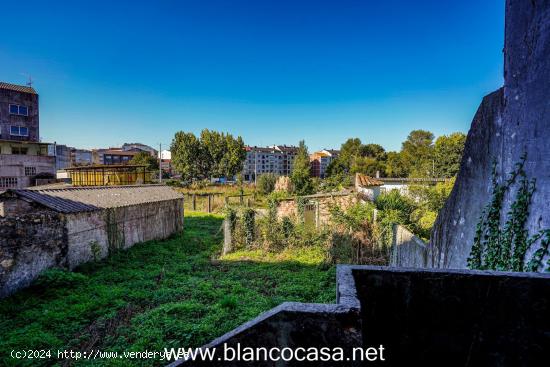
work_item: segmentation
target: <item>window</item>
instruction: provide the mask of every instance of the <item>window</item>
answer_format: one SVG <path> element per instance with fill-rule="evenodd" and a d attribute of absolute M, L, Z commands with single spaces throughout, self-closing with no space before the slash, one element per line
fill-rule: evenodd
<path fill-rule="evenodd" d="M 17 126 L 11 126 L 10 129 L 10 135 L 15 136 L 28 136 L 29 134 L 28 128 L 27 127 Z"/>
<path fill-rule="evenodd" d="M 28 116 L 28 107 L 23 105 L 10 104 L 9 106 L 9 110 L 10 114 L 26 116 Z"/>
<path fill-rule="evenodd" d="M 36 175 L 36 167 L 25 167 L 25 176 L 32 176 Z"/>
<path fill-rule="evenodd" d="M 17 177 L 0 177 L 0 187 L 7 188 L 16 188 L 18 183 L 18 181 Z"/>
<path fill-rule="evenodd" d="M 15 154 L 26 155 L 28 151 L 28 149 L 27 147 L 13 146 L 12 147 L 12 154 Z"/>

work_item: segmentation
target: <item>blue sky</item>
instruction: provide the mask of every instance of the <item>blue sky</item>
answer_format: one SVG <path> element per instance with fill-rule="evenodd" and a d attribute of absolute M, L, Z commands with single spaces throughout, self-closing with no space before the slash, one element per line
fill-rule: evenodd
<path fill-rule="evenodd" d="M 410 130 L 422 128 L 432 131 L 437 135 L 458 131 L 466 132 L 482 97 L 502 85 L 504 0 L 416 1 L 403 0 L 313 1 L 281 0 L 259 1 L 189 0 L 175 1 L 32 1 L 3 3 L 3 30 L 11 30 L 0 41 L 0 80 L 24 85 L 29 73 L 40 96 L 42 140 L 86 148 L 113 146 L 128 142 L 141 142 L 156 146 L 169 143 L 177 130 L 199 132 L 204 128 L 227 131 L 242 136 L 249 145 L 293 144 L 304 138 L 310 149 L 337 148 L 347 137 L 359 137 L 365 142 L 379 143 L 388 149 L 398 149 Z"/>

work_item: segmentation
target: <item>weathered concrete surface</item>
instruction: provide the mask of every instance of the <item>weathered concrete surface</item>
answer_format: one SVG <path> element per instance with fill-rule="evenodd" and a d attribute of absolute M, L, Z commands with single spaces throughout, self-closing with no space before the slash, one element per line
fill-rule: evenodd
<path fill-rule="evenodd" d="M 43 211 L 9 218 L 0 218 L 0 298 L 4 297 L 18 289 L 29 285 L 43 270 L 53 267 L 67 267 L 67 236 L 64 219 L 60 214 L 49 211 Z"/>
<path fill-rule="evenodd" d="M 236 349 L 239 343 L 241 350 L 247 347 L 254 348 L 294 348 L 327 347 L 334 348 L 339 347 L 349 353 L 352 348 L 361 346 L 361 323 L 359 319 L 359 301 L 356 296 L 356 290 L 354 278 L 349 267 L 340 266 L 337 273 L 337 304 L 312 304 L 289 302 L 284 303 L 233 330 L 208 344 L 202 348 L 216 348 L 218 355 L 222 360 L 208 361 L 189 361 L 179 360 L 169 365 L 169 367 L 181 366 L 252 366 L 256 367 L 313 365 L 318 366 L 335 366 L 334 361 L 316 361 L 309 364 L 299 360 L 287 361 L 280 360 L 276 362 L 269 360 L 254 361 L 232 360 L 223 360 L 223 345 Z M 360 366 L 361 362 L 346 362 L 345 366 Z"/>
<path fill-rule="evenodd" d="M 423 268 L 427 266 L 427 245 L 419 238 L 402 225 L 394 224 L 393 227 L 392 246 L 390 260 L 390 266 L 395 267 Z"/>
<path fill-rule="evenodd" d="M 550 348 L 550 302 L 547 296 L 550 292 L 550 274 L 502 273 L 498 272 L 425 270 L 367 266 L 339 265 L 337 272 L 337 304 L 284 303 L 204 346 L 204 348 L 216 348 L 216 356 L 221 360 L 207 361 L 176 361 L 168 367 L 201 365 L 214 366 L 344 366 L 367 365 L 400 366 L 540 366 Z M 363 361 L 320 361 L 307 363 L 295 360 L 263 361 L 224 360 L 224 345 L 235 349 L 238 343 L 243 348 L 276 348 L 341 347 L 348 358 L 353 348 L 384 347 L 384 361 L 371 362 Z"/>
<path fill-rule="evenodd" d="M 528 177 L 537 179 L 536 191 L 533 197 L 527 228 L 531 234 L 550 225 L 550 171 L 550 0 L 507 0 L 506 5 L 505 71 L 505 83 L 502 89 L 486 97 L 477 112 L 468 135 L 463 159 L 455 188 L 435 224 L 430 247 L 430 266 L 445 268 L 465 268 L 473 241 L 476 226 L 482 209 L 489 202 L 491 166 L 494 159 L 498 164 L 497 172 L 501 180 L 510 173 L 523 154 L 528 153 L 525 168 Z M 507 196 L 503 214 L 507 211 L 515 190 Z"/>
<path fill-rule="evenodd" d="M 113 208 L 108 208 L 94 211 L 63 214 L 41 208 L 38 213 L 32 214 L 39 209 L 36 205 L 21 205 L 21 200 L 7 200 L 3 202 L 11 209 L 11 213 L 27 210 L 28 213 L 0 218 L 0 299 L 28 285 L 43 271 L 53 267 L 71 270 L 83 263 L 104 258 L 115 250 L 129 248 L 139 242 L 162 239 L 183 230 L 183 199 L 152 202 Z"/>
<path fill-rule="evenodd" d="M 543 364 L 550 349 L 550 304 L 548 297 L 550 290 L 550 274 L 428 270 L 373 267 L 353 267 L 358 297 L 361 303 L 361 316 L 363 328 L 363 345 L 384 344 L 386 361 L 378 364 L 384 366 L 539 366 Z"/>

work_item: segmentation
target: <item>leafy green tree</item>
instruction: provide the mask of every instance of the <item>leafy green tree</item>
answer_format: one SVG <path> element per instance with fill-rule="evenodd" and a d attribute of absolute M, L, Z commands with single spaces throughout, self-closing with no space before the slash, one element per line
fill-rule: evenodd
<path fill-rule="evenodd" d="M 456 132 L 446 136 L 444 135 L 437 138 L 434 149 L 435 171 L 435 175 L 439 177 L 443 177 L 447 178 L 455 176 L 459 170 L 466 140 L 466 135 L 460 132 Z"/>
<path fill-rule="evenodd" d="M 348 167 L 343 163 L 341 159 L 337 158 L 336 158 L 329 163 L 325 171 L 325 175 L 326 177 L 330 177 L 338 175 L 345 174 L 348 172 Z"/>
<path fill-rule="evenodd" d="M 401 152 L 388 152 L 386 156 L 386 161 L 385 172 L 387 177 L 396 177 L 400 178 L 404 177 L 408 177 L 410 172 L 410 168 L 407 164 Z"/>
<path fill-rule="evenodd" d="M 128 162 L 131 164 L 142 165 L 146 165 L 147 167 L 146 169 L 150 171 L 155 171 L 159 170 L 158 159 L 153 156 L 148 152 L 139 152 Z"/>
<path fill-rule="evenodd" d="M 188 133 L 181 131 L 176 133 L 171 145 L 172 164 L 176 172 L 181 173 L 183 180 L 202 179 L 208 177 L 209 169 L 209 163 L 207 159 L 207 155 L 203 148 L 199 139 L 192 133 Z"/>
<path fill-rule="evenodd" d="M 385 164 L 375 158 L 366 156 L 368 157 L 356 157 L 353 162 L 350 171 L 353 174 L 358 173 L 362 173 L 370 176 L 375 177 L 377 173 L 383 174 L 385 171 Z"/>
<path fill-rule="evenodd" d="M 377 144 L 366 144 L 368 145 L 363 145 L 360 150 L 360 153 L 362 157 L 368 157 L 383 161 L 386 157 L 386 153 L 384 148 L 381 145 Z"/>
<path fill-rule="evenodd" d="M 171 146 L 172 156 L 172 160 L 175 170 L 182 174 L 183 179 L 202 179 L 212 177 L 226 177 L 231 178 L 241 171 L 246 157 L 245 145 L 241 137 L 234 138 L 231 134 L 222 133 L 205 129 L 203 129 L 199 140 L 193 133 L 177 132 Z"/>
<path fill-rule="evenodd" d="M 410 167 L 410 176 L 415 177 L 428 177 L 434 174 L 433 169 L 434 161 L 433 152 L 434 148 L 433 143 L 434 136 L 431 132 L 423 130 L 413 130 L 402 144 L 402 149 L 401 151 L 405 164 Z"/>
<path fill-rule="evenodd" d="M 340 154 L 338 160 L 342 163 L 349 169 L 352 165 L 353 161 L 356 157 L 361 155 L 362 147 L 363 146 L 361 140 L 358 138 L 351 138 L 341 145 Z"/>
<path fill-rule="evenodd" d="M 291 180 L 294 187 L 294 192 L 298 195 L 307 195 L 313 193 L 313 183 L 311 177 L 309 156 L 307 147 L 302 139 L 299 144 L 298 150 L 293 164 L 293 170 L 291 176 Z"/>

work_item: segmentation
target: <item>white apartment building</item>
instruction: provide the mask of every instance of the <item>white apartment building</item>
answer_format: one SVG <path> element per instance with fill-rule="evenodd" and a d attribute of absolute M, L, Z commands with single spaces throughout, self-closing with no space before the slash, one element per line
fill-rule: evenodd
<path fill-rule="evenodd" d="M 298 148 L 294 146 L 278 145 L 266 147 L 246 147 L 247 153 L 243 169 L 243 177 L 245 181 L 251 182 L 261 175 L 267 173 L 271 173 L 282 176 L 289 176 L 292 171 L 294 158 L 295 158 Z"/>

